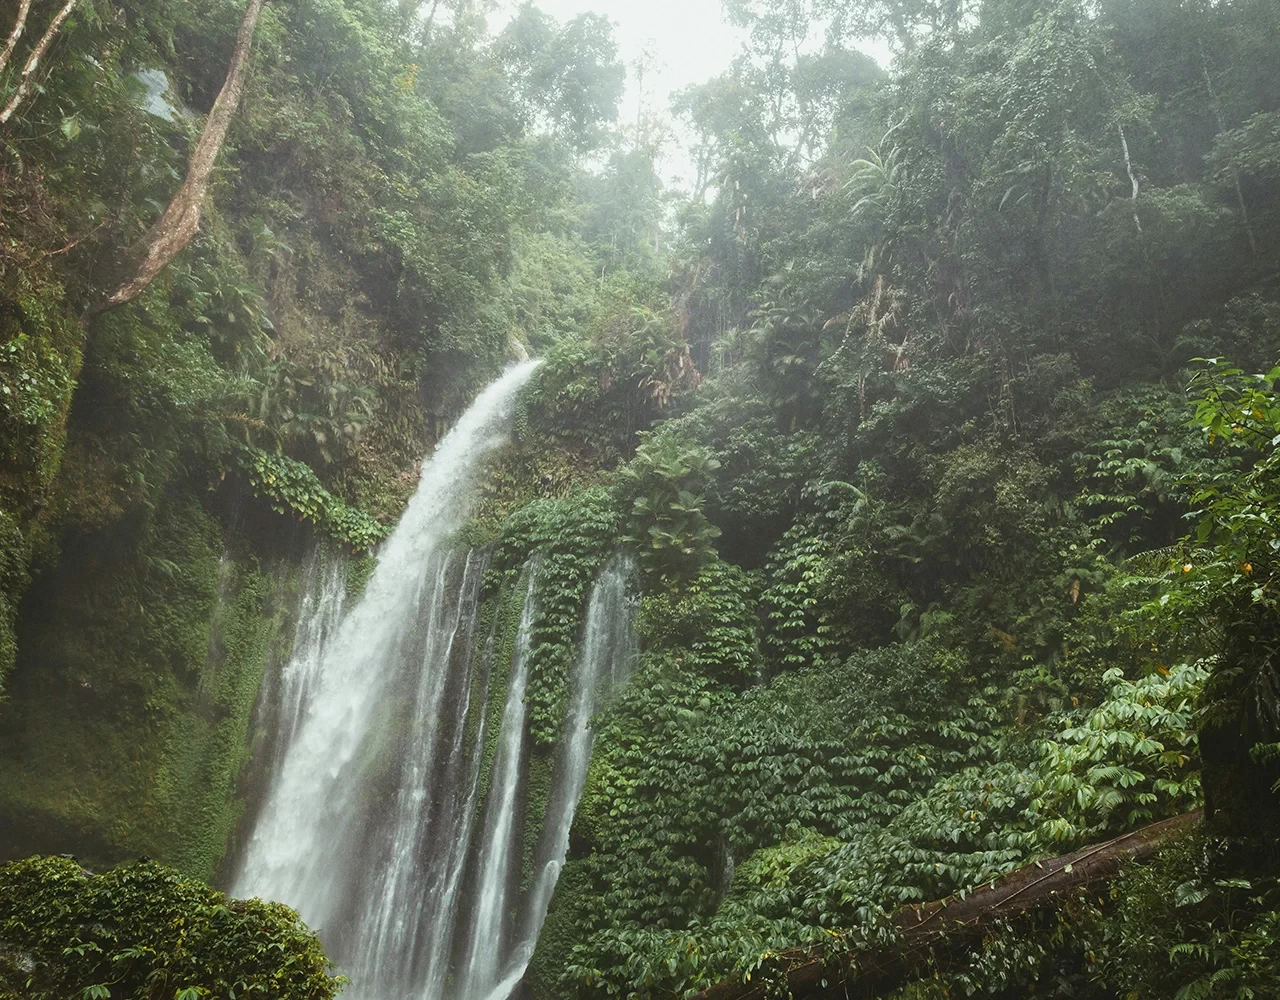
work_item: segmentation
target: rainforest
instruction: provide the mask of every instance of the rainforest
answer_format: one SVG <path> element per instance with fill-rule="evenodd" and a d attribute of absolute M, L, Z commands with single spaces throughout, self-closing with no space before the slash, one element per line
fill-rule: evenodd
<path fill-rule="evenodd" d="M 1274 0 L 197 0 L 0 0 L 0 997 L 4 1000 L 831 1000 L 1280 998 L 1280 5 Z"/>

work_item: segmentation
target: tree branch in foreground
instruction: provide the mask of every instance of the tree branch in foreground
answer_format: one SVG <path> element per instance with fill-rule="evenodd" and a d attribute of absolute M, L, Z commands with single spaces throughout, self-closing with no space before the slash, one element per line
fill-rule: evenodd
<path fill-rule="evenodd" d="M 24 31 L 32 0 L 20 0 L 14 26 L 3 48 L 0 52 L 0 73 L 5 68 Z"/>
<path fill-rule="evenodd" d="M 1126 863 L 1146 861 L 1162 847 L 1201 822 L 1200 809 L 1069 854 L 1026 865 L 958 897 L 901 908 L 890 918 L 899 938 L 891 948 L 823 957 L 811 949 L 798 948 L 782 952 L 777 959 L 784 966 L 787 985 L 796 1000 L 856 1000 L 874 997 L 905 984 L 933 969 L 941 971 L 967 962 L 973 944 L 995 925 L 1040 907 L 1055 905 L 1085 888 L 1116 876 Z M 696 1000 L 763 1000 L 767 992 L 764 983 L 725 981 L 698 994 Z"/>
<path fill-rule="evenodd" d="M 257 21 L 265 0 L 250 0 L 239 28 L 225 82 L 216 99 L 190 161 L 186 177 L 164 212 L 152 227 L 145 255 L 134 277 L 115 291 L 98 312 L 117 307 L 136 299 L 191 241 L 199 227 L 203 202 L 212 172 L 240 99 Z"/>
<path fill-rule="evenodd" d="M 68 0 L 56 14 L 43 35 L 33 49 L 19 76 L 17 85 L 9 101 L 0 112 L 0 124 L 6 124 L 30 92 L 40 62 L 65 22 L 78 4 L 80 0 Z M 24 29 L 30 4 L 28 3 L 20 8 L 14 30 L 6 44 L 4 52 L 4 62 L 0 64 L 0 69 L 6 64 Z"/>

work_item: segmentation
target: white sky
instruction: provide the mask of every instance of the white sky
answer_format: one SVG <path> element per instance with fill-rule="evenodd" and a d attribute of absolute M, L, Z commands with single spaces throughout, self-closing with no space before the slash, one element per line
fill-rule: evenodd
<path fill-rule="evenodd" d="M 725 71 L 739 51 L 746 34 L 725 21 L 720 0 L 535 0 L 536 6 L 562 23 L 582 13 L 593 12 L 605 15 L 612 21 L 620 55 L 628 71 L 627 90 L 619 110 L 620 121 L 634 122 L 641 99 L 649 112 L 668 118 L 670 94 L 689 85 L 705 81 Z M 668 149 L 662 171 L 669 184 L 688 172 L 688 161 L 680 149 Z M 647 51 L 653 55 L 655 65 L 646 72 L 641 91 L 635 78 L 634 65 Z M 492 24 L 498 30 L 518 5 L 518 0 L 507 0 Z"/>

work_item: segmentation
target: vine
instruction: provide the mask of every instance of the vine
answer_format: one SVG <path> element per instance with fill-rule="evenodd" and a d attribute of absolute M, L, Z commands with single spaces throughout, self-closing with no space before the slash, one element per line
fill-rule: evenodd
<path fill-rule="evenodd" d="M 265 499 L 277 513 L 289 513 L 312 524 L 336 540 L 345 543 L 358 552 L 367 552 L 388 536 L 390 530 L 362 511 L 345 503 L 327 490 L 309 466 L 296 460 L 249 446 L 242 446 L 237 453 L 238 464 L 245 473 L 255 495 Z"/>

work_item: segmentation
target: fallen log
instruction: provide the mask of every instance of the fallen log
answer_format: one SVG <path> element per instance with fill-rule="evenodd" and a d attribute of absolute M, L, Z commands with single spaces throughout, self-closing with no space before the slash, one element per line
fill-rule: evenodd
<path fill-rule="evenodd" d="M 1063 903 L 1091 886 L 1114 877 L 1126 863 L 1146 861 L 1162 847 L 1201 821 L 1200 809 L 1072 853 L 1026 865 L 966 893 L 939 901 L 902 907 L 889 918 L 896 932 L 896 942 L 888 948 L 823 955 L 809 948 L 789 949 L 774 957 L 795 1000 L 869 1000 L 929 973 L 967 964 L 973 945 L 996 925 L 1041 907 Z M 763 1000 L 770 985 L 730 979 L 700 992 L 694 1000 Z"/>

